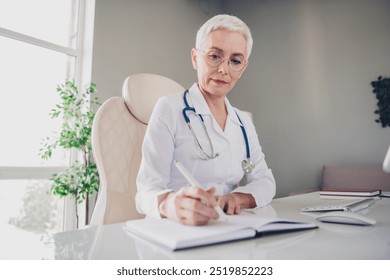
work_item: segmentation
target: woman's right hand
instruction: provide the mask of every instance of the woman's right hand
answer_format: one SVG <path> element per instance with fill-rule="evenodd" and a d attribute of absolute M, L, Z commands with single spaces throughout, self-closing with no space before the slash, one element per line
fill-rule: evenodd
<path fill-rule="evenodd" d="M 215 189 L 211 188 L 206 190 L 198 187 L 183 187 L 177 192 L 171 192 L 161 196 L 159 199 L 159 210 L 162 217 L 166 217 L 183 224 L 192 225 L 205 225 L 212 219 L 217 219 L 218 215 L 214 209 L 216 205 L 216 199 L 214 195 Z"/>

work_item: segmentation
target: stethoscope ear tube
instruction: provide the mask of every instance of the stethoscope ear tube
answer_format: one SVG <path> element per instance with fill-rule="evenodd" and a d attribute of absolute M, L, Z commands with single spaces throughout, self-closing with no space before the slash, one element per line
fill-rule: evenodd
<path fill-rule="evenodd" d="M 185 107 L 182 111 L 182 113 L 186 123 L 189 124 L 190 122 L 189 118 L 187 114 L 187 111 L 191 111 L 195 113 L 195 109 L 192 107 Z"/>

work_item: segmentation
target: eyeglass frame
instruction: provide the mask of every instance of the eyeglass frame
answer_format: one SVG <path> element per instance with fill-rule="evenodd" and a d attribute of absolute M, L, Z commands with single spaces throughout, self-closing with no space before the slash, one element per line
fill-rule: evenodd
<path fill-rule="evenodd" d="M 243 57 L 243 61 L 242 68 L 239 70 L 234 70 L 230 64 L 231 62 L 231 57 L 227 58 L 223 57 L 219 63 L 215 65 L 212 65 L 208 62 L 211 62 L 206 58 L 204 58 L 207 64 L 212 67 L 217 67 L 221 65 L 225 60 L 228 60 L 228 64 L 229 68 L 230 69 L 235 72 L 239 72 L 243 71 L 248 63 L 247 61 L 242 54 L 240 54 L 238 55 Z M 194 50 L 198 51 L 204 55 L 202 56 L 207 56 L 210 52 L 214 52 L 213 51 L 217 53 L 221 51 L 215 50 L 210 50 L 206 52 L 206 51 L 200 49 L 196 49 Z"/>

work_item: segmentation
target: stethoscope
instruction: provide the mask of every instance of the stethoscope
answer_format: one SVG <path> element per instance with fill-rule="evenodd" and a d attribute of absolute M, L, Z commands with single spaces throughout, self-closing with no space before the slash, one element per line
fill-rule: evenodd
<path fill-rule="evenodd" d="M 195 108 L 189 106 L 187 99 L 187 95 L 189 91 L 187 88 L 184 93 L 183 99 L 185 106 L 182 112 L 183 116 L 196 143 L 196 144 L 203 156 L 199 159 L 208 160 L 213 159 L 219 156 L 220 154 L 214 152 L 214 148 L 211 139 L 204 122 L 202 115 L 197 114 Z M 192 128 L 189 117 L 188 116 L 188 112 L 192 112 L 200 118 L 203 128 L 209 141 L 211 150 L 211 155 L 205 152 Z M 247 173 L 251 173 L 255 167 L 254 163 L 250 157 L 250 152 L 249 143 L 245 128 L 240 118 L 236 112 L 237 117 L 239 121 L 246 147 L 246 158 L 241 163 L 243 170 Z"/>

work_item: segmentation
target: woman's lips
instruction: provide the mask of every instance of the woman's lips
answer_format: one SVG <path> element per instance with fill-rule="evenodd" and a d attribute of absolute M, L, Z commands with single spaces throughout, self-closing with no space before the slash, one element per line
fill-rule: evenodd
<path fill-rule="evenodd" d="M 219 85 L 223 85 L 228 84 L 228 82 L 223 80 L 213 79 L 212 80 Z"/>

